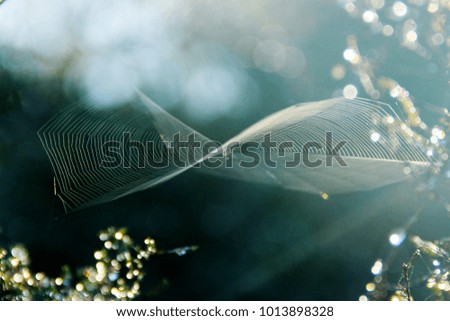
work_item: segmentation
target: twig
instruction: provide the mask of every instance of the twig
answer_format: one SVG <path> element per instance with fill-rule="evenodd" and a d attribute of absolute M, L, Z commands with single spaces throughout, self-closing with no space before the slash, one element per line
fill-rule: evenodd
<path fill-rule="evenodd" d="M 410 284 L 410 270 L 412 266 L 412 262 L 415 258 L 416 256 L 420 255 L 420 250 L 416 250 L 408 262 L 409 263 L 403 263 L 402 265 L 403 273 L 398 283 L 401 287 L 400 283 L 403 277 L 405 280 L 406 286 L 404 289 L 407 295 L 407 299 L 408 301 L 412 301 L 411 289 Z"/>

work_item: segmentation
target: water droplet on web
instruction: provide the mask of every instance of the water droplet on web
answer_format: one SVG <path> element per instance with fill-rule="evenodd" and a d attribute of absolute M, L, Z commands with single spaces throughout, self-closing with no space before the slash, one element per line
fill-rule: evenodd
<path fill-rule="evenodd" d="M 174 249 L 167 251 L 167 253 L 174 254 L 179 255 L 177 256 L 182 256 L 188 253 L 188 252 L 195 251 L 198 249 L 198 246 L 185 246 L 187 247 L 182 247 Z"/>
<path fill-rule="evenodd" d="M 374 264 L 371 269 L 372 274 L 377 275 L 381 274 L 381 273 L 383 270 L 383 264 L 381 259 L 378 259 Z"/>
<path fill-rule="evenodd" d="M 323 192 L 320 193 L 321 197 L 325 200 L 328 200 L 329 199 L 329 195 L 327 193 Z"/>

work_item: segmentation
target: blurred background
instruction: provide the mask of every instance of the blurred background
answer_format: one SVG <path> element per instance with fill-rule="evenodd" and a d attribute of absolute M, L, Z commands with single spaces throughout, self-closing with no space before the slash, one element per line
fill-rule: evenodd
<path fill-rule="evenodd" d="M 198 244 L 199 250 L 183 256 L 169 255 L 155 257 L 147 263 L 141 299 L 179 300 L 357 300 L 373 276 L 371 269 L 376 259 L 395 254 L 389 273 L 400 276 L 402 263 L 410 257 L 415 248 L 403 240 L 410 234 L 419 234 L 425 238 L 435 239 L 447 236 L 449 220 L 445 206 L 425 193 L 416 193 L 417 182 L 413 181 L 372 191 L 334 196 L 325 201 L 319 196 L 250 183 L 206 176 L 191 170 L 160 186 L 76 213 L 65 214 L 61 203 L 53 194 L 53 172 L 36 132 L 54 113 L 86 95 L 101 104 L 130 98 L 136 85 L 166 110 L 213 140 L 224 142 L 264 116 L 294 104 L 340 96 L 351 98 L 357 95 L 391 103 L 396 112 L 407 117 L 397 97 L 413 97 L 422 121 L 439 130 L 439 109 L 448 106 L 450 97 L 448 71 L 449 50 L 448 1 L 322 0 L 318 1 L 258 0 L 241 2 L 221 1 L 119 1 L 51 0 L 39 1 L 7 0 L 0 4 L 0 248 L 20 243 L 29 248 L 33 269 L 57 276 L 64 264 L 79 268 L 94 263 L 93 251 L 100 246 L 96 234 L 109 226 L 124 226 L 137 241 L 151 235 L 162 249 Z M 437 144 L 446 148 L 444 130 L 433 134 Z M 449 171 L 440 175 L 443 188 L 448 187 Z M 419 208 L 422 214 L 413 226 L 408 224 Z"/>

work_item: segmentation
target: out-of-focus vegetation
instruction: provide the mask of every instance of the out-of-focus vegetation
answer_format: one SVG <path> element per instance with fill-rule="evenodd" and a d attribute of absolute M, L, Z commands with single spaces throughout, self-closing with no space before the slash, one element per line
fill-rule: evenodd
<path fill-rule="evenodd" d="M 348 48 L 344 53 L 344 57 L 352 67 L 366 93 L 373 98 L 387 101 L 391 99 L 402 108 L 407 120 L 403 127 L 406 136 L 410 137 L 435 160 L 427 175 L 420 177 L 416 190 L 417 195 L 422 195 L 432 201 L 440 204 L 450 214 L 449 182 L 450 174 L 449 148 L 450 144 L 450 113 L 446 107 L 429 106 L 414 97 L 414 93 L 389 76 L 379 75 L 376 59 L 365 56 L 359 49 L 357 38 L 351 34 L 347 40 Z M 449 299 L 449 244 L 446 237 L 433 241 L 424 241 L 419 236 L 409 233 L 413 225 L 418 224 L 419 218 L 425 219 L 427 208 L 422 206 L 408 219 L 402 227 L 393 230 L 389 238 L 390 243 L 394 247 L 385 258 L 376 259 L 371 271 L 374 276 L 373 281 L 366 284 L 366 294 L 360 296 L 360 300 L 402 300 L 425 299 L 444 300 Z M 346 11 L 352 16 L 369 25 L 374 33 L 397 38 L 399 46 L 412 52 L 430 67 L 438 68 L 448 78 L 450 62 L 450 49 L 448 19 L 450 12 L 450 1 L 398 1 L 393 4 L 390 12 L 382 16 L 376 14 L 379 7 L 384 5 L 384 1 L 361 1 L 355 2 L 347 1 L 344 5 Z M 391 270 L 398 270 L 400 264 L 395 260 L 399 251 L 395 247 L 401 246 L 406 237 L 417 250 L 411 252 L 411 256 L 401 264 L 401 271 L 393 274 Z M 437 121 L 430 125 L 419 114 L 427 108 L 437 115 Z M 450 81 L 443 96 L 448 96 Z"/>

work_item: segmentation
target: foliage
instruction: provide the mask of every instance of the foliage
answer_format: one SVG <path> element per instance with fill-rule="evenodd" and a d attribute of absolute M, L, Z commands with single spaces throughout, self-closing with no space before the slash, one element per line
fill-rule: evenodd
<path fill-rule="evenodd" d="M 154 239 L 146 238 L 142 244 L 136 244 L 127 233 L 126 229 L 111 227 L 99 233 L 99 239 L 103 244 L 102 248 L 93 253 L 96 263 L 92 266 L 85 267 L 72 272 L 68 266 L 64 266 L 60 276 L 52 278 L 41 272 L 35 273 L 30 269 L 30 258 L 27 249 L 20 245 L 15 245 L 9 250 L 0 248 L 0 300 L 128 300 L 136 298 L 140 293 L 140 284 L 144 277 L 144 263 L 154 255 L 164 253 L 157 250 Z M 183 253 L 173 250 L 177 254 L 183 254 L 194 247 L 183 248 Z"/>

